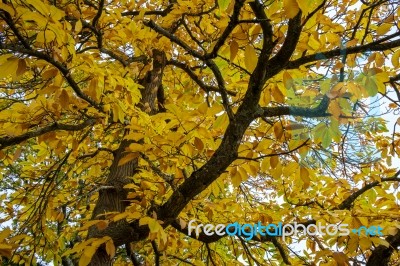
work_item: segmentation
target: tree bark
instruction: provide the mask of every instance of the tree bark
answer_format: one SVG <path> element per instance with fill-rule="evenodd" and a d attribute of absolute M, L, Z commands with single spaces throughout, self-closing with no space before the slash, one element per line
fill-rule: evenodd
<path fill-rule="evenodd" d="M 368 259 L 366 266 L 384 266 L 389 265 L 390 261 L 390 259 L 394 251 L 397 250 L 400 245 L 400 231 L 399 229 L 395 235 L 391 235 L 386 238 L 386 241 L 390 244 L 389 247 L 384 246 L 380 245 L 374 249 L 371 255 Z"/>
<path fill-rule="evenodd" d="M 120 146 L 114 153 L 114 158 L 111 166 L 109 175 L 106 181 L 103 185 L 104 189 L 99 189 L 99 197 L 93 212 L 91 220 L 104 219 L 103 214 L 109 212 L 124 212 L 126 207 L 130 204 L 127 198 L 128 191 L 123 187 L 132 182 L 130 177 L 136 173 L 138 165 L 138 158 L 122 165 L 118 165 L 120 159 L 126 155 L 126 148 L 134 141 L 130 140 L 122 140 Z M 164 51 L 153 50 L 153 68 L 139 82 L 144 88 L 142 91 L 142 98 L 140 105 L 142 110 L 150 114 L 154 114 L 158 112 L 157 95 L 157 91 L 161 86 L 163 71 L 166 63 Z M 119 221 L 110 223 L 104 230 L 99 230 L 95 225 L 89 229 L 88 238 L 100 238 L 106 236 L 110 236 L 117 247 L 130 242 L 133 239 L 141 239 L 145 237 L 146 232 L 135 231 L 133 227 L 128 224 L 124 219 Z M 91 265 L 112 265 L 112 260 L 105 250 L 104 246 L 100 246 L 97 250 L 91 261 Z"/>

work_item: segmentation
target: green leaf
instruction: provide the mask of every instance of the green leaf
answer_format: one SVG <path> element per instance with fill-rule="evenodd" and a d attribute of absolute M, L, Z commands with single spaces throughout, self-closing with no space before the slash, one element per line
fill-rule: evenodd
<path fill-rule="evenodd" d="M 329 130 L 325 130 L 322 139 L 322 144 L 321 142 L 322 147 L 326 149 L 327 148 L 328 148 L 332 141 L 332 138 Z"/>
<path fill-rule="evenodd" d="M 226 10 L 228 7 L 230 3 L 230 0 L 218 0 L 218 5 L 221 10 Z"/>

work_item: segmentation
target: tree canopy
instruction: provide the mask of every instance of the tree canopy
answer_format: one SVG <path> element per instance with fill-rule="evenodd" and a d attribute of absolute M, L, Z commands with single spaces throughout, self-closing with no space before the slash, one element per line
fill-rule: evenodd
<path fill-rule="evenodd" d="M 398 265 L 400 240 L 399 221 L 400 184 L 398 116 L 400 108 L 400 75 L 398 71 L 400 52 L 400 10 L 398 1 L 379 0 L 345 1 L 275 0 L 139 0 L 1 0 L 0 5 L 0 242 L 0 255 L 3 265 L 239 265 Z M 254 224 L 349 225 L 349 229 L 382 227 L 382 235 L 351 232 L 347 235 L 324 235 L 302 231 L 289 237 L 256 234 L 251 237 L 209 234 L 204 230 L 188 232 L 188 223 L 193 220 L 197 224 Z"/>

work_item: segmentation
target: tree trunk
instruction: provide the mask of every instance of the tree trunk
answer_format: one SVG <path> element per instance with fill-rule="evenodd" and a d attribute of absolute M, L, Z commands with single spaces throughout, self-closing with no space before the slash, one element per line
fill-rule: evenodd
<path fill-rule="evenodd" d="M 399 229 L 395 235 L 391 235 L 386 238 L 386 240 L 389 244 L 389 247 L 384 246 L 380 245 L 374 249 L 371 255 L 368 259 L 366 266 L 385 266 L 389 265 L 391 256 L 395 250 L 398 250 L 398 246 L 400 246 L 400 231 Z"/>
<path fill-rule="evenodd" d="M 95 207 L 91 218 L 92 220 L 103 219 L 102 214 L 109 212 L 124 212 L 126 207 L 130 204 L 127 198 L 128 191 L 123 187 L 127 184 L 131 183 L 131 179 L 127 178 L 132 176 L 136 173 L 139 160 L 135 159 L 125 164 L 118 166 L 119 160 L 126 155 L 125 150 L 133 141 L 129 140 L 122 140 L 120 146 L 114 153 L 114 158 L 111 166 L 109 175 L 106 181 L 103 185 L 104 189 L 100 188 L 99 193 L 99 197 Z M 161 86 L 163 71 L 165 64 L 165 54 L 161 51 L 153 50 L 153 68 L 146 74 L 144 78 L 139 81 L 144 88 L 142 91 L 142 98 L 140 105 L 142 110 L 150 114 L 154 114 L 158 112 L 157 105 L 157 92 Z M 124 220 L 110 223 L 106 229 L 100 231 L 95 225 L 89 229 L 88 238 L 100 238 L 106 236 L 110 236 L 117 247 L 130 242 L 134 239 L 142 239 L 146 237 L 142 232 L 137 232 Z M 112 260 L 105 250 L 104 246 L 100 246 L 92 258 L 90 265 L 111 265 Z"/>

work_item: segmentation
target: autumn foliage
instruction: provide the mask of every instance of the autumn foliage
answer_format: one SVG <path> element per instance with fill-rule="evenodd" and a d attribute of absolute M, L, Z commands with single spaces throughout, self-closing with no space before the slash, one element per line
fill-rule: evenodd
<path fill-rule="evenodd" d="M 207 0 L 136 1 L 126 0 L 1 0 L 0 8 L 0 262 L 8 265 L 243 265 L 400 265 L 399 146 L 400 75 L 398 71 L 400 52 L 400 8 L 396 1 L 374 0 L 357 1 L 285 0 L 281 1 Z M 296 223 L 307 225 L 348 224 L 350 228 L 382 226 L 383 236 L 350 233 L 345 236 L 315 235 L 302 233 L 286 238 L 257 235 L 246 241 L 242 236 L 223 236 L 189 233 L 186 226 L 191 219 L 199 224 Z"/>

